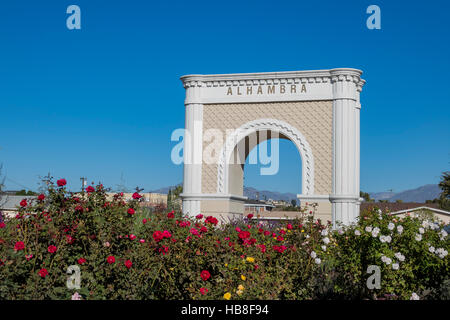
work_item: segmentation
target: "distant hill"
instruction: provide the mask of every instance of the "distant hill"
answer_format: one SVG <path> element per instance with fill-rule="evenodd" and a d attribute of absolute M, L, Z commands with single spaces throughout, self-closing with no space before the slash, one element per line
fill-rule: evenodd
<path fill-rule="evenodd" d="M 404 202 L 412 202 L 423 203 L 427 200 L 432 200 L 439 197 L 439 196 L 442 191 L 437 184 L 429 184 L 417 188 L 399 192 L 395 193 L 396 192 L 387 192 L 369 193 L 371 197 L 377 201 L 380 200 L 387 200 L 390 202 L 394 202 L 397 200 L 401 200 Z"/>
<path fill-rule="evenodd" d="M 261 191 L 251 187 L 244 187 L 244 196 L 248 197 L 250 199 L 266 200 L 270 199 L 275 200 L 283 200 L 289 202 L 293 199 L 297 200 L 297 195 L 293 193 L 279 193 L 279 192 L 263 190 Z"/>
<path fill-rule="evenodd" d="M 251 187 L 244 187 L 244 195 L 250 199 L 257 199 L 262 200 L 266 199 L 279 200 L 283 200 L 289 202 L 293 199 L 297 199 L 296 194 L 292 193 L 281 193 L 273 191 L 269 191 L 265 190 L 261 191 Z M 156 189 L 149 192 L 157 193 L 168 194 L 169 189 L 174 189 L 177 185 L 173 185 L 175 186 L 170 186 Z M 178 185 L 182 185 L 182 183 L 178 184 Z"/>
<path fill-rule="evenodd" d="M 387 200 L 390 202 L 394 202 L 397 200 L 401 200 L 404 202 L 412 202 L 423 203 L 427 200 L 432 200 L 439 197 L 441 190 L 437 184 L 429 184 L 417 188 L 399 192 L 373 192 L 368 194 L 376 201 L 383 200 Z M 289 202 L 293 199 L 298 199 L 295 193 L 282 193 L 274 191 L 261 190 L 251 187 L 244 187 L 244 195 L 250 199 L 257 199 L 262 200 L 266 199 L 279 200 L 283 200 Z M 169 189 L 174 189 L 177 185 L 174 185 L 150 191 L 150 192 L 166 194 L 168 193 Z"/>
<path fill-rule="evenodd" d="M 169 190 L 170 189 L 174 189 L 178 186 L 183 184 L 181 183 L 177 184 L 179 185 L 169 186 L 165 187 L 150 191 L 151 193 L 155 193 L 168 194 Z"/>

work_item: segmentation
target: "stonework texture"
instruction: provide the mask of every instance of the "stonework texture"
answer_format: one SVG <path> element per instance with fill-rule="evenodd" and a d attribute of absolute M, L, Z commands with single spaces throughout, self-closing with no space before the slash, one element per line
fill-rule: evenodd
<path fill-rule="evenodd" d="M 203 112 L 203 131 L 211 128 L 222 130 L 224 138 L 224 143 L 226 130 L 236 129 L 248 122 L 257 119 L 270 118 L 286 122 L 299 130 L 304 136 L 311 147 L 314 159 L 314 194 L 331 194 L 332 183 L 332 101 L 305 101 L 301 102 L 284 102 L 262 103 L 230 104 L 214 104 L 204 105 Z M 217 164 L 204 164 L 202 171 L 202 193 L 217 193 Z M 203 150 L 212 142 L 203 141 Z M 301 179 L 301 176 L 295 178 Z M 297 193 L 301 193 L 300 189 Z"/>

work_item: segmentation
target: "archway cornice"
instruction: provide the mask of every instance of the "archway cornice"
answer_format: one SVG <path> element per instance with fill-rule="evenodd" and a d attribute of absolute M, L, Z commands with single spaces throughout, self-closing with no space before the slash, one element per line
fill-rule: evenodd
<path fill-rule="evenodd" d="M 190 75 L 182 76 L 181 79 L 186 90 L 186 95 L 185 104 L 201 103 L 201 104 L 224 103 L 233 103 L 240 102 L 244 103 L 259 102 L 282 101 L 330 100 L 334 98 L 333 91 L 333 83 L 340 82 L 349 82 L 354 83 L 360 92 L 365 81 L 361 79 L 362 70 L 350 68 L 337 68 L 337 69 L 303 71 L 276 72 L 260 73 L 223 74 L 209 75 Z M 350 99 L 357 99 L 357 96 L 351 96 Z"/>

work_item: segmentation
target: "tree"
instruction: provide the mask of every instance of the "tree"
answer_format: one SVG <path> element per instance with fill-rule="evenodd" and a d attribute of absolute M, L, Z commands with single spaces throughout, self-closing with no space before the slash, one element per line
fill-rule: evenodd
<path fill-rule="evenodd" d="M 368 193 L 361 191 L 360 192 L 360 197 L 364 198 L 364 201 L 369 202 L 374 202 L 374 199 L 370 198 L 370 197 L 369 193 Z"/>
<path fill-rule="evenodd" d="M 291 202 L 292 207 L 296 207 L 297 205 L 297 200 L 296 199 L 292 199 Z"/>
<path fill-rule="evenodd" d="M 180 197 L 178 196 L 183 192 L 183 188 L 182 185 L 177 185 L 179 186 L 176 186 L 172 193 L 172 195 L 173 195 L 175 199 Z"/>
<path fill-rule="evenodd" d="M 30 190 L 28 190 L 28 191 L 24 189 L 21 190 L 15 193 L 15 195 L 24 196 L 33 196 L 38 194 Z"/>
<path fill-rule="evenodd" d="M 445 171 L 447 172 L 443 172 L 439 186 L 442 190 L 442 191 L 439 198 L 439 204 L 440 208 L 446 210 L 450 210 L 450 171 Z"/>

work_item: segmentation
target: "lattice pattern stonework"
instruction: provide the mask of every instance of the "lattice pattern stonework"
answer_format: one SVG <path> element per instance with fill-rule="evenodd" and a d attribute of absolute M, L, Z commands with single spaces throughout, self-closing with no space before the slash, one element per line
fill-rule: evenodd
<path fill-rule="evenodd" d="M 250 121 L 261 118 L 268 118 L 277 119 L 286 122 L 299 130 L 304 136 L 308 142 L 312 150 L 314 158 L 315 172 L 314 176 L 315 194 L 331 194 L 332 164 L 332 101 L 308 101 L 306 102 L 294 102 L 239 104 L 216 104 L 204 105 L 203 112 L 203 131 L 212 128 L 222 130 L 224 137 L 224 143 L 226 129 L 236 129 Z M 217 189 L 217 164 L 212 165 L 204 164 L 202 171 L 202 193 L 216 193 Z M 204 148 L 211 142 L 204 142 Z M 300 189 L 297 193 L 301 193 Z"/>

